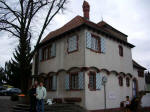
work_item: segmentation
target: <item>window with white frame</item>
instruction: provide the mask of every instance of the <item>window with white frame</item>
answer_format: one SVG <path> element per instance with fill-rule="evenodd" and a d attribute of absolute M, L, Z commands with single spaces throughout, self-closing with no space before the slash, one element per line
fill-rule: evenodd
<path fill-rule="evenodd" d="M 76 39 L 78 39 L 76 35 L 73 36 L 69 38 L 68 39 L 68 52 L 72 52 L 77 50 L 78 48 L 78 40 Z"/>

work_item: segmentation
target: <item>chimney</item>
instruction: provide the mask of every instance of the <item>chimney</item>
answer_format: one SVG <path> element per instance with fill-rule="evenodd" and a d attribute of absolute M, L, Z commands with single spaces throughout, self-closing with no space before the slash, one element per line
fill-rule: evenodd
<path fill-rule="evenodd" d="M 84 17 L 85 19 L 89 20 L 89 16 L 90 6 L 88 2 L 86 1 L 84 1 L 83 4 L 82 9 L 83 7 L 83 11 Z"/>

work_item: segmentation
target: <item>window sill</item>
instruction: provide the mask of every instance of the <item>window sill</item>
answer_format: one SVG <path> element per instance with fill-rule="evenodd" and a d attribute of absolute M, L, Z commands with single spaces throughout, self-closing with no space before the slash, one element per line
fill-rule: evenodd
<path fill-rule="evenodd" d="M 67 51 L 68 53 L 69 54 L 79 51 L 77 50 L 79 49 L 72 51 Z"/>
<path fill-rule="evenodd" d="M 88 48 L 86 48 L 93 52 L 97 53 L 101 53 L 103 52 L 98 51 Z"/>
<path fill-rule="evenodd" d="M 40 62 L 44 62 L 54 58 L 57 56 L 52 56 L 54 57 L 51 57 L 45 60 L 41 60 Z"/>
<path fill-rule="evenodd" d="M 98 89 L 94 88 L 89 88 L 90 91 L 96 91 Z"/>

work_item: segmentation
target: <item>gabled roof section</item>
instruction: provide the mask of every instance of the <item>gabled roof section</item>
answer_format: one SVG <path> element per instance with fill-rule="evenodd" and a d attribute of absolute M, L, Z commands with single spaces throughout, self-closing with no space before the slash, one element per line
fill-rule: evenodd
<path fill-rule="evenodd" d="M 88 27 L 98 31 L 104 34 L 110 36 L 108 37 L 113 38 L 119 40 L 127 45 L 132 48 L 135 46 L 127 42 L 127 40 L 121 38 L 123 37 L 117 35 L 117 36 L 109 31 L 107 31 L 104 27 L 103 29 L 103 25 L 101 26 L 97 24 L 85 19 L 86 18 L 79 16 L 77 16 L 74 18 L 69 22 L 60 28 L 56 30 L 51 32 L 44 38 L 40 44 L 42 44 L 42 45 L 48 41 L 50 41 L 50 40 L 60 36 L 68 32 L 78 28 L 83 25 L 87 26 Z"/>
<path fill-rule="evenodd" d="M 132 60 L 133 64 L 134 67 L 144 70 L 145 70 L 147 69 L 136 62 L 137 61 Z"/>
<path fill-rule="evenodd" d="M 127 35 L 121 32 L 110 25 L 104 21 L 100 21 L 102 22 L 97 23 L 98 26 L 104 29 L 111 34 L 114 35 L 119 38 L 125 41 L 127 41 Z"/>
<path fill-rule="evenodd" d="M 69 22 L 60 28 L 56 30 L 51 32 L 44 38 L 42 42 L 44 42 L 59 35 L 68 31 L 79 26 L 83 24 L 85 20 L 83 20 L 85 19 L 80 16 L 77 16 L 74 18 Z"/>

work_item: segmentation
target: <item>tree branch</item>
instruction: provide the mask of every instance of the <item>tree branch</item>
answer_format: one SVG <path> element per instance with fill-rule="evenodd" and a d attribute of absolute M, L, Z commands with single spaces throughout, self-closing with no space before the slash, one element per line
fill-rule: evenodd
<path fill-rule="evenodd" d="M 38 41 L 36 43 L 34 50 L 32 51 L 32 53 L 31 53 L 30 61 L 32 58 L 35 52 L 35 53 L 39 44 L 45 29 L 49 25 L 50 22 L 56 14 L 58 13 L 63 6 L 64 4 L 67 0 L 63 0 L 62 4 L 60 6 L 58 6 L 59 8 L 56 10 L 56 12 L 49 18 L 50 15 L 53 8 L 53 6 L 55 2 L 55 0 L 53 0 L 52 4 L 48 12 L 45 22 L 44 22 L 43 28 L 42 28 L 40 35 L 39 35 Z M 60 1 L 61 2 L 61 0 Z M 48 18 L 49 18 L 49 19 Z"/>
<path fill-rule="evenodd" d="M 6 31 L 12 34 L 12 35 L 17 37 L 20 38 L 20 36 L 16 34 L 11 30 L 7 27 L 5 28 L 0 28 L 0 31 Z"/>
<path fill-rule="evenodd" d="M 17 14 L 18 12 L 11 9 L 13 8 L 11 8 L 2 0 L 0 0 L 0 4 L 1 3 L 5 6 L 7 10 L 11 11 L 13 14 L 18 20 L 18 22 L 20 22 L 19 15 Z"/>

